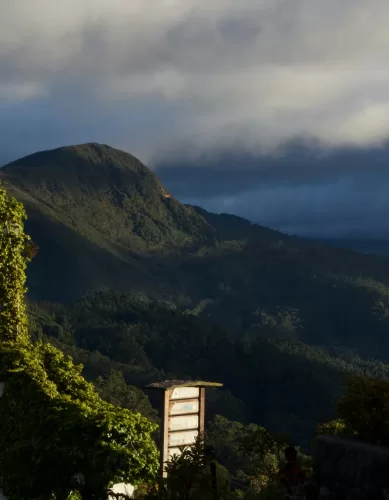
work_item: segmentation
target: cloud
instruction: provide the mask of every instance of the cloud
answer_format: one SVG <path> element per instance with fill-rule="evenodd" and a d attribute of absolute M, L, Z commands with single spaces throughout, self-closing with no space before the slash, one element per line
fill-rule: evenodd
<path fill-rule="evenodd" d="M 186 203 L 202 206 L 210 211 L 218 213 L 233 213 L 250 219 L 255 222 L 281 231 L 288 234 L 311 237 L 330 238 L 380 239 L 389 240 L 389 225 L 387 216 L 389 209 L 387 194 L 389 183 L 388 177 L 384 186 L 374 182 L 366 190 L 366 185 L 355 186 L 350 178 L 344 178 L 327 184 L 315 184 L 295 185 L 285 184 L 260 186 L 226 197 L 214 196 L 198 199 L 193 197 L 185 199 Z"/>
<path fill-rule="evenodd" d="M 0 100 L 4 103 L 10 103 L 21 102 L 39 97 L 43 93 L 43 89 L 39 84 L 26 82 L 24 83 L 19 83 L 13 84 L 9 83 L 1 84 L 0 82 Z"/>
<path fill-rule="evenodd" d="M 0 164 L 37 150 L 90 141 L 106 143 L 127 150 L 155 166 L 171 191 L 186 202 L 198 202 L 211 209 L 234 212 L 290 232 L 343 232 L 364 229 L 376 233 L 388 230 L 384 214 L 389 212 L 386 193 L 389 179 L 385 172 L 389 157 L 387 143 L 389 124 L 389 2 L 383 0 L 249 0 L 66 0 L 0 0 Z"/>
<path fill-rule="evenodd" d="M 187 143 L 198 149 L 222 147 L 234 142 L 253 149 L 270 150 L 289 137 L 310 135 L 329 145 L 377 143 L 386 137 L 388 126 L 389 94 L 389 33 L 387 26 L 389 3 L 385 0 L 325 0 L 242 0 L 236 3 L 225 0 L 78 0 L 12 0 L 0 0 L 0 107 L 7 108 L 0 119 L 1 130 L 7 127 L 5 151 L 15 151 L 29 130 L 16 123 L 9 129 L 10 115 L 22 117 L 28 114 L 42 132 L 40 141 L 30 141 L 30 148 L 50 147 L 71 140 L 82 142 L 91 136 L 90 124 L 99 123 L 101 128 L 93 127 L 95 138 L 106 137 L 104 141 L 140 154 L 146 160 Z M 55 127 L 59 132 L 44 139 L 44 131 Z M 138 132 L 139 121 L 143 132 Z"/>
<path fill-rule="evenodd" d="M 170 192 L 185 203 L 201 206 L 212 212 L 223 213 L 233 213 L 289 234 L 323 237 L 340 237 L 389 239 L 389 172 L 387 168 L 389 161 L 389 144 L 369 148 L 341 147 L 329 149 L 321 149 L 314 143 L 296 141 L 285 145 L 276 155 L 251 155 L 246 152 L 233 151 L 187 159 L 183 156 L 175 160 L 157 165 L 156 171 Z"/>

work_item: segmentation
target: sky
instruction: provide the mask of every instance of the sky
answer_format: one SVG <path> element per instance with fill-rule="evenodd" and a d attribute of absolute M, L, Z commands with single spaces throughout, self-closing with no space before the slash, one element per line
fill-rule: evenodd
<path fill-rule="evenodd" d="M 387 192 L 389 185 L 387 142 L 389 127 L 389 4 L 388 0 L 67 0 L 0 0 L 0 165 L 38 150 L 87 142 L 100 142 L 129 151 L 157 170 L 173 194 L 184 201 L 199 204 L 216 211 L 231 211 L 288 232 L 319 234 L 367 233 L 380 236 L 389 231 Z M 296 153 L 294 145 L 303 143 L 302 151 Z"/>

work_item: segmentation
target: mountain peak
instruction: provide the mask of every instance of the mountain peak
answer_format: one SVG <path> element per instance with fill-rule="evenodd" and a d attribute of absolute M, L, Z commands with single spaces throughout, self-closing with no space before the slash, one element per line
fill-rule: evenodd
<path fill-rule="evenodd" d="M 191 207 L 186 207 L 173 198 L 163 186 L 155 174 L 136 158 L 128 153 L 102 144 L 88 143 L 78 145 L 68 146 L 36 153 L 10 163 L 0 170 L 0 180 L 4 181 L 7 189 L 25 204 L 30 219 L 33 211 L 39 210 L 41 217 L 53 217 L 99 246 L 121 253 L 129 251 L 151 251 L 176 249 L 200 243 L 214 232 L 202 216 Z"/>
<path fill-rule="evenodd" d="M 77 156 L 84 156 L 97 163 L 100 161 L 109 160 L 116 157 L 124 157 L 131 158 L 137 162 L 141 163 L 139 160 L 129 153 L 126 152 L 105 144 L 94 142 L 84 143 L 60 147 L 55 149 L 42 152 L 41 154 L 46 153 L 69 154 L 73 154 Z"/>
<path fill-rule="evenodd" d="M 1 169 L 1 174 L 4 179 L 30 192 L 35 191 L 41 196 L 43 191 L 50 191 L 53 196 L 60 196 L 67 191 L 66 195 L 76 199 L 80 193 L 105 193 L 119 190 L 133 193 L 137 190 L 144 192 L 152 190 L 162 192 L 163 188 L 155 174 L 136 158 L 130 154 L 103 144 L 94 143 L 78 144 L 49 150 L 38 152 L 10 163 Z"/>
<path fill-rule="evenodd" d="M 20 167 L 37 168 L 41 169 L 50 165 L 60 170 L 62 166 L 68 168 L 84 167 L 93 165 L 98 166 L 107 166 L 119 168 L 128 167 L 144 170 L 149 170 L 136 158 L 128 153 L 104 144 L 94 143 L 83 143 L 85 144 L 70 145 L 48 150 L 41 151 L 27 156 L 12 162 L 4 166 L 5 171 L 9 172 Z"/>

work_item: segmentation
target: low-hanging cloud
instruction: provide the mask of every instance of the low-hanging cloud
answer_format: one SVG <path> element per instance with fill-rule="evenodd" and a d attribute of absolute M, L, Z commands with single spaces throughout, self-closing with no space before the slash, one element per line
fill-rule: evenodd
<path fill-rule="evenodd" d="M 296 185 L 284 184 L 259 186 L 227 197 L 216 196 L 207 198 L 201 200 L 202 206 L 210 211 L 220 213 L 234 213 L 245 217 L 255 222 L 292 235 L 323 238 L 380 239 L 387 240 L 389 235 L 389 227 L 387 216 L 389 209 L 389 202 L 387 198 L 387 183 L 385 187 L 373 183 L 374 189 L 366 189 L 365 185 L 354 186 L 353 180 L 347 177 L 340 180 L 336 180 L 328 184 L 315 184 Z M 198 204 L 199 199 L 191 198 L 186 201 L 194 205 Z"/>
<path fill-rule="evenodd" d="M 201 206 L 213 212 L 233 213 L 289 234 L 327 238 L 336 237 L 363 239 L 368 238 L 389 240 L 389 169 L 389 148 L 387 143 L 379 147 L 341 147 L 329 149 L 319 149 L 316 144 L 296 142 L 287 145 L 275 155 L 252 155 L 242 152 L 232 151 L 190 159 L 183 157 L 157 165 L 156 170 L 166 187 L 183 202 Z"/>
<path fill-rule="evenodd" d="M 147 160 L 161 152 L 172 151 L 183 141 L 198 149 L 225 147 L 233 142 L 252 149 L 271 149 L 290 137 L 311 135 L 326 145 L 353 144 L 363 145 L 376 143 L 386 138 L 389 128 L 389 33 L 387 26 L 389 3 L 385 0 L 244 0 L 235 3 L 228 0 L 69 0 L 0 0 L 0 153 L 5 159 L 39 149 L 71 142 L 99 141 L 125 148 Z"/>

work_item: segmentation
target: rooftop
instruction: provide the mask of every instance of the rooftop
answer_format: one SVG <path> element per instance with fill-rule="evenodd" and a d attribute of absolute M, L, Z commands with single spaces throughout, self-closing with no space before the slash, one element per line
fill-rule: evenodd
<path fill-rule="evenodd" d="M 181 387 L 222 387 L 223 385 L 222 383 L 214 382 L 201 381 L 185 380 L 164 380 L 166 381 L 156 382 L 145 387 L 148 389 L 173 389 Z"/>

